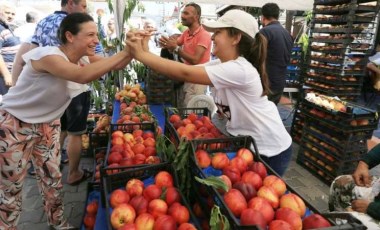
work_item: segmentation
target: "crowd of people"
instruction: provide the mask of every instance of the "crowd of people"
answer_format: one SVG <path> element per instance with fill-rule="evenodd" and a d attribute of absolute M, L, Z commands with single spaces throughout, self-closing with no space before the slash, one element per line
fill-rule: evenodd
<path fill-rule="evenodd" d="M 60 166 L 68 161 L 69 169 L 66 183 L 75 186 L 92 176 L 89 170 L 80 168 L 81 144 L 81 135 L 87 132 L 86 122 L 90 104 L 90 96 L 87 83 L 98 79 L 110 71 L 125 68 L 133 58 L 152 70 L 179 82 L 183 82 L 183 107 L 194 96 L 204 94 L 207 86 L 213 87 L 213 100 L 217 106 L 219 115 L 226 118 L 226 130 L 229 136 L 249 135 L 253 137 L 263 160 L 280 176 L 284 175 L 292 156 L 292 139 L 283 124 L 276 105 L 280 99 L 284 88 L 286 68 L 289 61 L 293 40 L 290 34 L 278 22 L 280 10 L 276 3 L 265 4 L 262 8 L 261 29 L 257 20 L 250 14 L 238 9 L 229 10 L 216 21 L 201 22 L 201 7 L 194 3 L 187 3 L 181 13 L 181 21 L 187 28 L 184 32 L 160 37 L 159 46 L 173 57 L 164 58 L 155 50 L 157 46 L 152 36 L 156 30 L 154 23 L 147 19 L 142 29 L 127 32 L 124 49 L 118 52 L 107 50 L 108 46 L 100 46 L 100 36 L 108 41 L 116 38 L 114 21 L 109 19 L 107 32 L 102 33 L 100 28 L 102 12 L 98 11 L 96 20 L 86 13 L 86 0 L 61 0 L 61 9 L 37 22 L 34 14 L 27 14 L 28 26 L 34 27 L 32 35 L 21 39 L 10 25 L 16 11 L 8 5 L 0 6 L 1 55 L 0 60 L 0 93 L 3 97 L 0 108 L 0 229 L 16 229 L 22 207 L 22 188 L 30 159 L 34 168 L 49 226 L 55 229 L 76 229 L 63 216 L 62 177 Z M 379 163 L 379 146 L 364 157 L 353 177 L 358 186 L 368 185 L 368 169 Z M 368 202 L 354 200 L 351 206 L 378 219 L 378 195 Z M 63 148 L 66 139 L 68 148 Z M 100 52 L 101 48 L 109 53 Z M 215 59 L 211 61 L 211 52 Z M 64 156 L 67 151 L 68 160 Z"/>

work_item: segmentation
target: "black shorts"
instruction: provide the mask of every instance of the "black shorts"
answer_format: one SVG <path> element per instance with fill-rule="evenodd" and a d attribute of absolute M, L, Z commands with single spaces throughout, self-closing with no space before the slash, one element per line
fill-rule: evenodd
<path fill-rule="evenodd" d="M 89 112 L 90 106 L 90 92 L 88 91 L 80 94 L 74 98 L 72 100 L 65 112 L 61 118 L 61 130 L 66 131 L 71 135 L 79 135 L 83 134 L 87 132 L 87 117 Z"/>

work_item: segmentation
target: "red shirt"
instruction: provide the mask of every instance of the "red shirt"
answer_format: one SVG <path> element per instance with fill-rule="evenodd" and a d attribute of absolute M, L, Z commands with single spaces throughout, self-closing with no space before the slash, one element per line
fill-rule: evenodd
<path fill-rule="evenodd" d="M 182 34 L 178 39 L 178 44 L 182 46 L 182 50 L 187 53 L 193 55 L 195 54 L 195 51 L 197 46 L 201 46 L 205 48 L 206 50 L 203 56 L 198 64 L 201 64 L 206 63 L 210 61 L 211 45 L 211 34 L 205 30 L 201 25 L 193 34 L 190 34 L 190 33 L 189 29 L 188 29 L 182 33 Z M 182 61 L 187 64 L 191 64 L 185 60 Z"/>

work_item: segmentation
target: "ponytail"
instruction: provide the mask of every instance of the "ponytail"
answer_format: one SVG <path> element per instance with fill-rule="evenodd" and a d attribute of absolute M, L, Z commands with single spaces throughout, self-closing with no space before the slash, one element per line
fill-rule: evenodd
<path fill-rule="evenodd" d="M 239 54 L 249 61 L 257 70 L 260 76 L 261 82 L 263 89 L 262 97 L 270 93 L 269 84 L 270 84 L 266 69 L 267 45 L 267 41 L 265 37 L 261 34 L 257 33 L 254 39 L 245 33 L 235 28 L 226 28 L 230 36 L 234 36 L 241 33 L 241 39 L 238 46 Z"/>
<path fill-rule="evenodd" d="M 249 56 L 245 57 L 258 71 L 260 75 L 261 81 L 263 88 L 263 96 L 268 95 L 270 91 L 269 86 L 270 84 L 266 69 L 267 45 L 267 40 L 261 33 L 257 33 L 255 37 L 255 41 L 251 47 Z"/>

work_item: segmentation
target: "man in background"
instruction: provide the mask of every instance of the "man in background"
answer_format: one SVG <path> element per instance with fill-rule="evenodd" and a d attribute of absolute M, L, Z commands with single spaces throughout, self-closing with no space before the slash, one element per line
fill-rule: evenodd
<path fill-rule="evenodd" d="M 160 54 L 161 49 L 157 47 L 157 44 L 155 40 L 155 36 L 151 36 L 148 44 L 149 48 L 149 50 L 153 53 L 157 55 L 161 55 Z M 158 28 L 156 28 L 156 24 L 153 20 L 149 19 L 146 19 L 144 23 L 143 29 L 149 31 L 154 31 Z"/>
<path fill-rule="evenodd" d="M 20 46 L 20 42 L 19 38 L 14 35 L 13 30 L 9 24 L 13 22 L 15 15 L 15 7 L 6 3 L 0 4 L 0 54 L 1 52 L 0 61 L 0 95 L 5 95 L 8 91 L 9 88 L 12 84 L 12 78 L 11 73 L 13 66 L 13 62 L 15 58 L 17 52 Z"/>
<path fill-rule="evenodd" d="M 188 27 L 188 29 L 184 31 L 178 39 L 173 38 L 161 37 L 160 42 L 161 47 L 169 49 L 180 58 L 181 58 L 184 63 L 191 65 L 203 64 L 210 60 L 211 46 L 211 35 L 202 26 L 200 21 L 201 19 L 201 9 L 199 5 L 194 3 L 188 3 L 181 13 L 181 20 L 183 25 Z M 177 100 L 184 103 L 179 107 L 186 107 L 191 98 L 197 95 L 204 95 L 207 87 L 208 86 L 188 83 L 184 83 L 183 88 L 184 100 Z"/>
<path fill-rule="evenodd" d="M 280 14 L 280 10 L 277 4 L 273 3 L 267 3 L 262 7 L 262 11 L 261 22 L 264 26 L 259 32 L 264 35 L 268 41 L 267 57 L 266 62 L 266 68 L 268 76 L 269 76 L 271 93 L 268 95 L 268 99 L 273 102 L 277 105 L 279 102 L 283 93 L 285 87 L 287 66 L 289 64 L 290 60 L 291 51 L 293 46 L 293 39 L 288 31 L 282 26 L 278 20 Z"/>
<path fill-rule="evenodd" d="M 31 12 L 33 11 L 26 13 L 26 23 L 16 28 L 14 32 L 15 36 L 19 37 L 21 42 L 30 42 L 33 35 L 38 21 L 39 21 L 39 17 L 37 12 Z"/>

